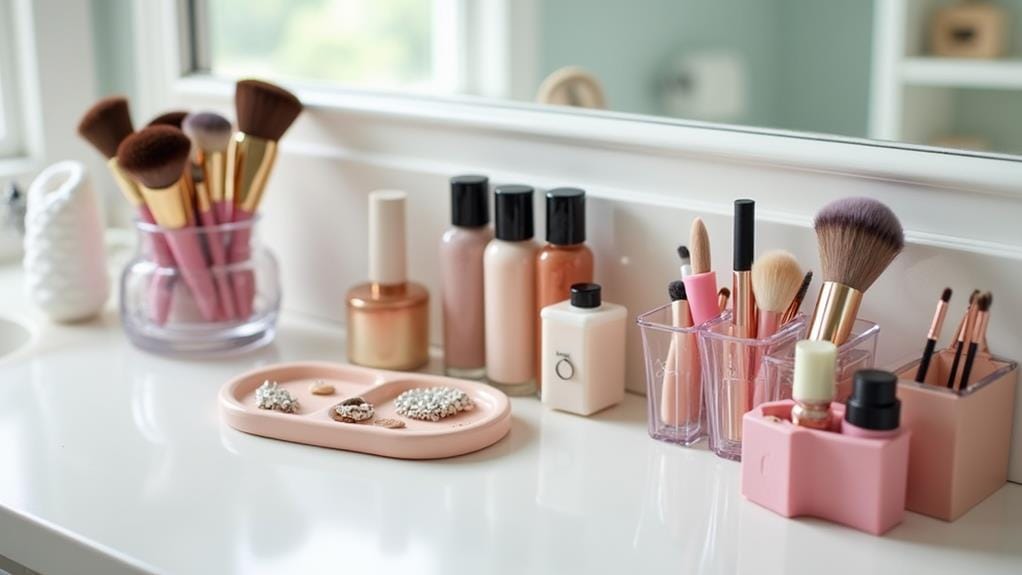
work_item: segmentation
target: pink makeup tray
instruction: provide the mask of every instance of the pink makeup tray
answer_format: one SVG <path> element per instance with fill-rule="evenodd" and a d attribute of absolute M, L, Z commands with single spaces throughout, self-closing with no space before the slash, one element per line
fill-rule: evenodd
<path fill-rule="evenodd" d="M 501 391 L 481 383 L 416 373 L 390 372 L 348 365 L 319 362 L 281 364 L 259 368 L 239 376 L 221 387 L 219 400 L 222 417 L 228 425 L 243 432 L 293 442 L 403 459 L 431 459 L 451 457 L 476 451 L 496 443 L 510 431 L 511 423 L 510 401 Z M 434 422 L 417 420 L 397 416 L 394 401 L 403 391 L 414 388 L 448 386 L 464 390 L 475 404 L 475 408 Z M 374 425 L 370 422 L 354 424 L 335 421 L 330 414 L 331 409 L 346 398 L 359 396 L 374 404 L 375 419 L 392 418 L 405 422 L 406 428 L 390 429 Z M 256 408 L 255 391 L 265 380 L 275 381 L 298 399 L 301 408 L 294 415 Z M 316 379 L 334 385 L 334 395 L 315 395 L 308 389 Z"/>

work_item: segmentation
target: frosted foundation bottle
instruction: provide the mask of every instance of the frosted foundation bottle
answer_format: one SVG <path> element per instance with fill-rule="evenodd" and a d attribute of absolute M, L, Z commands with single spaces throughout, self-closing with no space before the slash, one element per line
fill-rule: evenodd
<path fill-rule="evenodd" d="M 589 415 L 620 402 L 625 395 L 625 361 L 626 309 L 619 305 L 602 301 L 600 285 L 592 283 L 578 283 L 570 287 L 570 299 L 544 308 L 541 312 L 542 322 L 543 344 L 541 360 L 544 384 L 541 393 L 543 403 L 552 408 L 584 415 Z"/>
<path fill-rule="evenodd" d="M 546 192 L 546 245 L 541 248 L 536 258 L 536 317 L 544 307 L 569 299 L 572 284 L 589 283 L 593 281 L 594 269 L 593 253 L 585 243 L 586 233 L 585 191 L 577 188 L 556 188 Z M 542 390 L 543 372 L 539 367 L 539 351 L 542 345 L 542 336 L 537 322 L 537 386 Z"/>
<path fill-rule="evenodd" d="M 445 373 L 454 377 L 478 379 L 485 375 L 486 356 L 485 349 L 484 316 L 483 254 L 493 235 L 489 225 L 489 183 L 486 176 L 464 175 L 451 178 L 451 227 L 444 232 L 440 243 Z"/>
<path fill-rule="evenodd" d="M 495 189 L 495 238 L 487 246 L 484 255 L 485 342 L 486 352 L 486 375 L 488 382 L 510 395 L 527 395 L 535 393 L 535 325 L 537 321 L 535 303 L 535 260 L 537 246 L 532 239 L 534 234 L 533 213 L 533 188 L 520 185 L 503 185 Z"/>
<path fill-rule="evenodd" d="M 355 286 L 347 293 L 347 348 L 348 360 L 356 364 L 380 369 L 411 370 L 424 366 L 428 361 L 428 291 L 421 285 L 406 280 L 406 242 L 405 191 L 379 190 L 369 194 L 369 282 Z"/>

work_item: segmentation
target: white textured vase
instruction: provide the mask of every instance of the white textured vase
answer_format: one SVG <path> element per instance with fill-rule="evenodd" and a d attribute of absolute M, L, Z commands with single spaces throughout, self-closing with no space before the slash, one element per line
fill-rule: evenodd
<path fill-rule="evenodd" d="M 46 168 L 33 182 L 28 190 L 24 243 L 24 267 L 27 287 L 31 300 L 54 321 L 70 322 L 88 319 L 101 311 L 109 294 L 109 287 L 103 229 L 97 197 L 82 163 L 66 160 Z"/>

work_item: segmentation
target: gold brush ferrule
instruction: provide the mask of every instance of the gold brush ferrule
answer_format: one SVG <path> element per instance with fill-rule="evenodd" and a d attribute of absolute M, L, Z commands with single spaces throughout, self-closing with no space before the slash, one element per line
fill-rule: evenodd
<path fill-rule="evenodd" d="M 204 180 L 210 201 L 215 202 L 221 202 L 227 198 L 225 189 L 226 183 L 225 179 L 227 158 L 226 152 L 222 151 L 212 152 L 204 151 L 200 151 L 199 158 L 199 163 L 202 167 L 204 175 Z"/>
<path fill-rule="evenodd" d="M 732 322 L 734 326 L 734 336 L 742 338 L 756 338 L 756 306 L 752 286 L 752 271 L 733 271 L 732 302 Z"/>
<path fill-rule="evenodd" d="M 183 201 L 186 196 L 182 180 L 166 188 L 154 189 L 140 186 L 141 193 L 157 224 L 162 227 L 170 229 L 180 229 L 188 226 L 188 215 Z"/>
<path fill-rule="evenodd" d="M 230 201 L 237 207 L 249 213 L 256 212 L 273 166 L 277 150 L 277 142 L 238 132 L 233 136 L 228 148 L 226 167 L 227 174 L 226 199 Z"/>
<path fill-rule="evenodd" d="M 107 165 L 112 175 L 125 198 L 135 207 L 142 205 L 144 201 L 138 186 L 120 167 L 116 157 L 108 159 Z"/>
<path fill-rule="evenodd" d="M 835 282 L 824 282 L 820 292 L 819 298 L 811 321 L 808 339 L 829 341 L 839 346 L 846 342 L 851 335 L 863 294 L 859 291 L 846 285 Z"/>
<path fill-rule="evenodd" d="M 792 423 L 799 426 L 817 430 L 827 430 L 831 428 L 832 416 L 830 410 L 830 401 L 817 402 L 801 401 L 796 400 L 796 405 L 792 406 L 791 415 Z"/>

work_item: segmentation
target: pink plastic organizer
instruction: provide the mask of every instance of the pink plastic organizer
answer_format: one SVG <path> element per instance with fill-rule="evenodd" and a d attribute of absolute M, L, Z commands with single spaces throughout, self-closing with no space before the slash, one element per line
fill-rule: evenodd
<path fill-rule="evenodd" d="M 258 369 L 239 376 L 221 387 L 219 398 L 221 415 L 228 425 L 243 432 L 293 442 L 404 459 L 432 459 L 456 456 L 482 449 L 496 443 L 511 430 L 511 410 L 509 400 L 501 391 L 481 383 L 424 374 L 392 372 L 341 364 L 307 362 L 279 364 Z M 453 386 L 465 391 L 471 398 L 476 408 L 434 422 L 414 420 L 397 416 L 393 400 L 408 388 Z M 391 429 L 364 423 L 340 423 L 331 417 L 330 410 L 344 399 L 360 396 L 374 405 L 377 418 L 395 418 L 405 423 L 405 429 Z M 299 413 L 288 414 L 256 408 L 255 391 L 265 380 L 275 381 L 298 399 L 300 406 Z M 308 388 L 317 379 L 335 386 L 335 394 L 325 396 L 312 394 Z"/>
<path fill-rule="evenodd" d="M 789 420 L 793 401 L 786 400 L 764 404 L 745 414 L 742 450 L 741 490 L 744 497 L 785 517 L 812 516 L 843 524 L 879 536 L 901 522 L 904 516 L 910 432 L 904 431 L 889 439 L 867 439 L 840 434 L 840 428 L 844 413 L 844 405 L 832 403 L 833 431 L 818 431 L 793 425 Z"/>
<path fill-rule="evenodd" d="M 912 431 L 907 503 L 908 510 L 952 522 L 1007 483 L 1014 405 L 1018 372 L 1017 363 L 984 355 L 977 356 L 970 381 L 974 382 L 962 393 L 945 388 L 954 352 L 944 350 L 934 356 L 927 374 L 927 385 L 914 382 L 919 361 L 915 361 L 897 370 L 900 379 L 898 395 L 902 402 L 902 425 Z"/>

